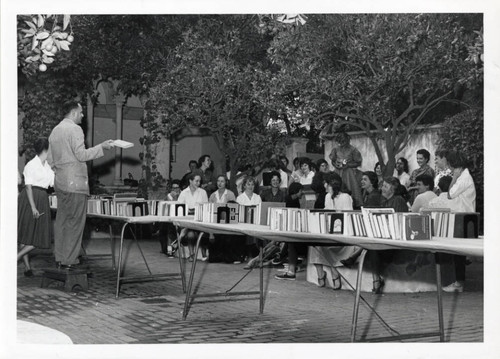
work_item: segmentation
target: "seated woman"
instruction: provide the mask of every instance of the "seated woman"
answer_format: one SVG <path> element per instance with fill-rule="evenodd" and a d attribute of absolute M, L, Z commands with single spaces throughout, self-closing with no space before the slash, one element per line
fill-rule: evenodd
<path fill-rule="evenodd" d="M 398 179 L 394 177 L 386 177 L 384 179 L 381 191 L 383 199 L 381 205 L 382 208 L 393 208 L 397 212 L 408 212 L 408 207 L 406 201 L 400 195 L 396 194 L 400 187 L 405 187 L 400 184 Z M 373 271 L 372 275 L 373 279 L 373 287 L 372 292 L 376 294 L 381 294 L 385 283 L 384 279 L 380 274 L 382 270 L 382 256 L 389 260 L 394 253 L 394 251 L 389 250 L 384 252 L 384 254 L 380 254 L 379 251 L 369 251 L 370 260 L 373 267 Z"/>
<path fill-rule="evenodd" d="M 363 207 L 370 208 L 377 208 L 381 206 L 382 198 L 380 191 L 378 188 L 378 177 L 376 173 L 372 171 L 367 171 L 363 173 L 361 183 L 361 187 L 363 191 Z M 349 267 L 354 264 L 361 253 L 362 249 L 358 247 L 356 251 L 349 257 L 345 259 L 340 261 L 344 266 Z"/>
<path fill-rule="evenodd" d="M 324 175 L 330 172 L 328 164 L 325 159 L 319 159 L 316 163 L 317 168 L 318 166 L 318 171 L 316 171 L 311 184 L 311 188 L 316 194 L 317 198 L 314 204 L 314 208 L 319 209 L 324 208 L 325 199 L 326 195 L 326 190 L 324 184 Z"/>
<path fill-rule="evenodd" d="M 409 185 L 408 190 L 410 197 L 410 202 L 412 205 L 415 199 L 418 194 L 418 188 L 416 182 L 416 178 L 421 175 L 425 174 L 430 176 L 433 178 L 435 177 L 435 173 L 433 169 L 429 165 L 428 163 L 430 159 L 430 153 L 425 149 L 419 149 L 416 153 L 416 157 L 419 168 L 413 171 L 410 177 L 410 187 Z"/>
<path fill-rule="evenodd" d="M 276 274 L 275 279 L 295 280 L 296 276 L 295 274 L 297 270 L 298 256 L 298 252 L 306 251 L 307 246 L 297 243 L 287 243 L 280 251 L 272 262 L 273 265 L 278 265 L 282 263 L 287 259 L 288 261 L 288 271 L 281 274 Z M 289 186 L 289 191 L 286 197 L 286 208 L 300 208 L 300 200 L 303 195 L 303 187 L 299 182 L 294 182 Z"/>
<path fill-rule="evenodd" d="M 221 262 L 232 263 L 237 259 L 233 249 L 235 242 L 230 235 L 216 234 L 212 238 L 216 240 L 210 240 L 209 249 L 209 262 Z M 233 192 L 226 188 L 228 181 L 224 175 L 219 175 L 216 180 L 217 190 L 211 194 L 209 201 L 210 203 L 226 204 L 229 202 L 234 202 L 236 198 Z"/>
<path fill-rule="evenodd" d="M 256 193 L 254 191 L 256 183 L 256 179 L 251 176 L 246 176 L 243 180 L 242 184 L 243 192 L 237 197 L 236 201 L 238 204 L 247 206 L 254 205 L 259 205 L 262 201 L 260 196 Z M 257 254 L 256 249 L 256 240 L 252 237 L 247 237 L 246 243 L 247 251 L 248 252 L 246 256 L 248 259 L 252 258 Z"/>
<path fill-rule="evenodd" d="M 195 205 L 199 203 L 204 203 L 208 202 L 208 199 L 206 191 L 200 187 L 201 180 L 201 176 L 198 172 L 193 172 L 187 177 L 189 184 L 189 186 L 181 192 L 178 198 L 178 202 L 186 204 L 188 214 L 193 214 L 194 212 Z M 187 230 L 186 235 L 188 245 L 189 255 L 188 260 L 193 262 L 194 256 L 194 248 L 198 232 L 191 230 Z M 206 254 L 206 247 L 202 245 L 202 260 L 207 260 L 208 258 Z"/>
<path fill-rule="evenodd" d="M 271 176 L 271 187 L 262 191 L 260 195 L 262 202 L 285 202 L 285 192 L 281 188 L 281 176 L 279 172 L 273 171 L 270 176 Z"/>
<path fill-rule="evenodd" d="M 311 162 L 309 158 L 302 158 L 300 161 L 300 167 L 302 174 L 302 175 L 299 179 L 300 184 L 305 185 L 311 185 L 315 173 L 316 172 L 312 171 L 312 166 Z"/>
<path fill-rule="evenodd" d="M 309 252 L 308 261 L 315 266 L 318 277 L 318 286 L 323 287 L 326 285 L 326 281 L 327 273 L 323 270 L 323 266 L 329 266 L 331 273 L 333 286 L 332 290 L 339 290 L 342 288 L 340 274 L 335 267 L 340 265 L 341 258 L 348 258 L 353 252 L 357 250 L 357 247 L 347 246 L 318 247 L 309 246 Z M 326 185 L 327 193 L 325 200 L 325 209 L 333 209 L 341 211 L 353 209 L 353 201 L 350 195 L 341 192 L 342 180 L 340 176 L 336 174 L 332 174 Z"/>
<path fill-rule="evenodd" d="M 426 208 L 431 200 L 437 197 L 433 190 L 434 190 L 434 181 L 432 176 L 426 175 L 421 175 L 416 177 L 416 183 L 419 193 L 415 199 L 411 208 L 411 212 L 418 213 L 421 208 Z"/>
<path fill-rule="evenodd" d="M 439 181 L 438 184 L 440 195 L 432 200 L 428 203 L 427 208 L 449 208 L 453 212 L 460 212 L 461 207 L 457 198 L 452 199 L 448 198 L 448 194 L 449 188 L 453 178 L 450 176 L 442 176 Z"/>
<path fill-rule="evenodd" d="M 396 160 L 395 177 L 399 180 L 401 184 L 407 188 L 410 186 L 410 181 L 409 168 L 408 161 L 403 157 L 401 157 Z"/>

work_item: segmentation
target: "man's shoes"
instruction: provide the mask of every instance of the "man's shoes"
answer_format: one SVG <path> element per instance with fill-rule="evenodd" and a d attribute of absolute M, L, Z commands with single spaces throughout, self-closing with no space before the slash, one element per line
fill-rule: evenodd
<path fill-rule="evenodd" d="M 464 291 L 464 284 L 456 281 L 451 284 L 447 286 L 442 288 L 442 289 L 444 292 L 453 293 L 460 293 Z"/>
<path fill-rule="evenodd" d="M 296 278 L 295 274 L 291 274 L 287 272 L 286 272 L 282 274 L 277 274 L 275 275 L 275 279 L 282 280 L 295 280 Z"/>
<path fill-rule="evenodd" d="M 24 273 L 24 276 L 27 277 L 33 277 L 34 275 L 31 269 L 28 270 L 27 269 Z"/>

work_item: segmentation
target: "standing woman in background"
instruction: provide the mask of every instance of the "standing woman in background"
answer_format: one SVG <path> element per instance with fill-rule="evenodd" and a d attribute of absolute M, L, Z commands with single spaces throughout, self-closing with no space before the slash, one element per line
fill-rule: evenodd
<path fill-rule="evenodd" d="M 48 139 L 44 138 L 40 138 L 35 141 L 34 147 L 36 155 L 32 160 L 27 163 L 24 169 L 25 187 L 19 195 L 18 200 L 18 242 L 22 246 L 17 256 L 18 261 L 22 258 L 26 268 L 24 275 L 29 277 L 33 276 L 29 261 L 28 253 L 35 248 L 50 248 L 52 239 L 52 230 L 51 215 L 47 190 L 49 186 L 54 186 L 54 173 L 47 162 L 47 156 L 49 144 Z"/>
<path fill-rule="evenodd" d="M 362 155 L 355 147 L 350 144 L 350 136 L 345 132 L 341 132 L 336 135 L 335 140 L 338 144 L 338 146 L 333 148 L 330 154 L 331 163 L 335 168 L 335 172 L 339 174 L 345 187 L 351 192 L 353 203 L 355 208 L 359 208 L 362 204 L 362 193 L 360 184 L 362 173 L 357 168 L 362 164 Z"/>

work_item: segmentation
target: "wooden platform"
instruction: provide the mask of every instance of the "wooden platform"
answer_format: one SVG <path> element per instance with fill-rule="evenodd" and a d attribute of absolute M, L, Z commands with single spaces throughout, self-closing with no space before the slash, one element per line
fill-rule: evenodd
<path fill-rule="evenodd" d="M 51 283 L 55 281 L 64 282 L 64 291 L 75 291 L 79 290 L 86 291 L 88 290 L 88 277 L 93 275 L 92 274 L 89 268 L 67 269 L 49 268 L 51 269 L 44 269 L 42 277 L 41 287 L 45 288 Z"/>

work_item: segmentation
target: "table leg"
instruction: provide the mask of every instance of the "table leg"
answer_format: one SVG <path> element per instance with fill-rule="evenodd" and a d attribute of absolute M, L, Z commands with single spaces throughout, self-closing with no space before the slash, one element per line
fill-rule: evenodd
<path fill-rule="evenodd" d="M 121 233 L 120 244 L 119 256 L 118 260 L 117 277 L 116 291 L 115 298 L 118 298 L 119 296 L 120 282 L 122 267 L 123 248 L 124 236 L 125 230 L 128 224 L 129 223 L 124 223 Z"/>
<path fill-rule="evenodd" d="M 363 249 L 359 257 L 358 262 L 358 268 L 356 288 L 355 302 L 354 306 L 353 315 L 352 319 L 351 342 L 355 341 L 356 332 L 359 307 L 361 287 L 362 281 L 362 274 L 364 261 L 367 251 L 366 249 Z"/>
<path fill-rule="evenodd" d="M 186 281 L 185 274 L 186 270 L 185 267 L 185 262 L 182 257 L 183 256 L 181 242 L 182 238 L 185 234 L 187 231 L 184 227 L 180 232 L 178 231 L 179 227 L 176 226 L 177 242 L 178 250 L 179 266 L 180 264 L 181 277 L 182 287 L 183 293 L 186 293 Z"/>
<path fill-rule="evenodd" d="M 263 314 L 264 306 L 264 295 L 263 280 L 264 276 L 263 257 L 263 241 L 259 239 L 259 251 L 260 271 L 260 297 L 259 308 L 260 314 Z"/>
<path fill-rule="evenodd" d="M 200 232 L 197 240 L 196 245 L 193 262 L 192 266 L 189 280 L 186 293 L 186 297 L 184 307 L 183 316 L 183 320 L 185 320 L 187 316 L 188 308 L 191 297 L 192 284 L 194 277 L 195 270 L 196 266 L 198 253 L 202 237 L 204 234 L 204 232 Z"/>
<path fill-rule="evenodd" d="M 135 233 L 137 232 L 137 227 L 138 226 L 134 225 L 134 229 L 132 232 L 135 242 L 140 252 L 144 262 L 150 275 L 152 275 L 152 273 L 145 257 L 141 247 L 140 246 L 139 241 L 138 241 Z M 141 232 L 141 239 L 142 237 L 142 230 Z"/>
<path fill-rule="evenodd" d="M 443 309 L 442 302 L 442 295 L 441 272 L 441 267 L 439 259 L 439 253 L 435 253 L 436 276 L 438 307 L 439 329 L 440 341 L 443 342 L 445 341 L 444 330 Z"/>
<path fill-rule="evenodd" d="M 113 271 L 114 270 L 116 269 L 115 258 L 115 240 L 113 234 L 112 226 L 110 222 L 109 227 L 109 231 L 111 247 L 112 266 Z"/>

